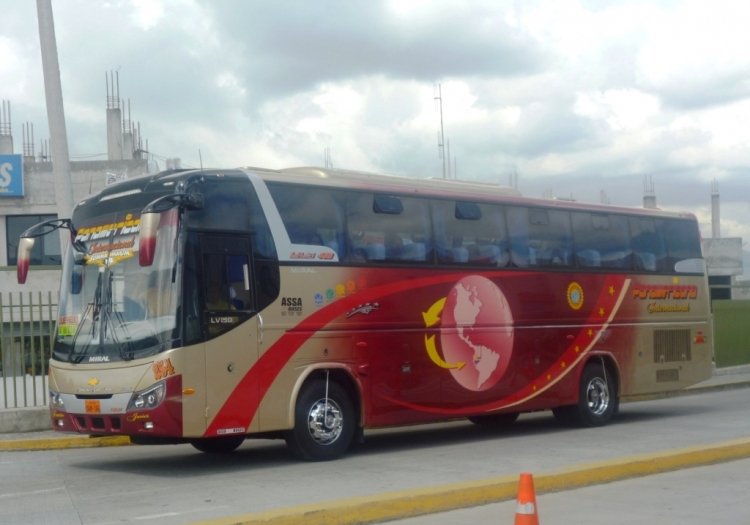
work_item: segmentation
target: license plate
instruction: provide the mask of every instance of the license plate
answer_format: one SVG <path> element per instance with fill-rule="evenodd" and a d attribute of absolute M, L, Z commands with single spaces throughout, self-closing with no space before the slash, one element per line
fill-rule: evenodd
<path fill-rule="evenodd" d="M 101 404 L 100 400 L 85 400 L 85 412 L 88 413 L 97 414 L 101 412 Z"/>

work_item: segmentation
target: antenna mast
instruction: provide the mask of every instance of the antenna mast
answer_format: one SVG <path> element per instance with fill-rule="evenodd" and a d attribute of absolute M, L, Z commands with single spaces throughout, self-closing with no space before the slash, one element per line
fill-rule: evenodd
<path fill-rule="evenodd" d="M 439 157 L 442 161 L 442 175 L 445 180 L 446 176 L 446 164 L 444 146 L 444 132 L 443 121 L 442 100 L 441 85 L 442 84 L 438 83 L 438 96 L 434 97 L 434 99 L 439 101 L 440 123 L 440 134 L 438 138 Z"/>

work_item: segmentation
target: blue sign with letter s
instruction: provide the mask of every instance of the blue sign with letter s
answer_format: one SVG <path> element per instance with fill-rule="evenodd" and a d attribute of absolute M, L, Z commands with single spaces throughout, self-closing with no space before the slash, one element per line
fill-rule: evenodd
<path fill-rule="evenodd" d="M 24 197 L 23 172 L 23 162 L 22 155 L 0 155 L 0 197 Z"/>

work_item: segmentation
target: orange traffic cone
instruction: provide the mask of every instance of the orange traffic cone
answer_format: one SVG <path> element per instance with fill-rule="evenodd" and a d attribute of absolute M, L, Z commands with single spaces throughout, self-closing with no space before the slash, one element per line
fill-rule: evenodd
<path fill-rule="evenodd" d="M 521 473 L 520 477 L 517 501 L 517 508 L 515 516 L 515 525 L 539 525 L 533 480 L 532 474 L 528 473 Z"/>

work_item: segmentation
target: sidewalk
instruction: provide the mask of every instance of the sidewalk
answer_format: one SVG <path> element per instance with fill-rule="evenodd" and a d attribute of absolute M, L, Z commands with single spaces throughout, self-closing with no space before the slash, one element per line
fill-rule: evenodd
<path fill-rule="evenodd" d="M 129 439 L 121 436 L 94 438 L 82 435 L 60 433 L 50 430 L 48 407 L 0 410 L 0 451 L 19 450 L 40 450 L 112 446 L 129 445 Z M 710 379 L 669 395 L 686 395 L 735 388 L 750 387 L 750 365 L 739 366 L 716 369 Z M 648 399 L 647 395 L 636 400 Z"/>

